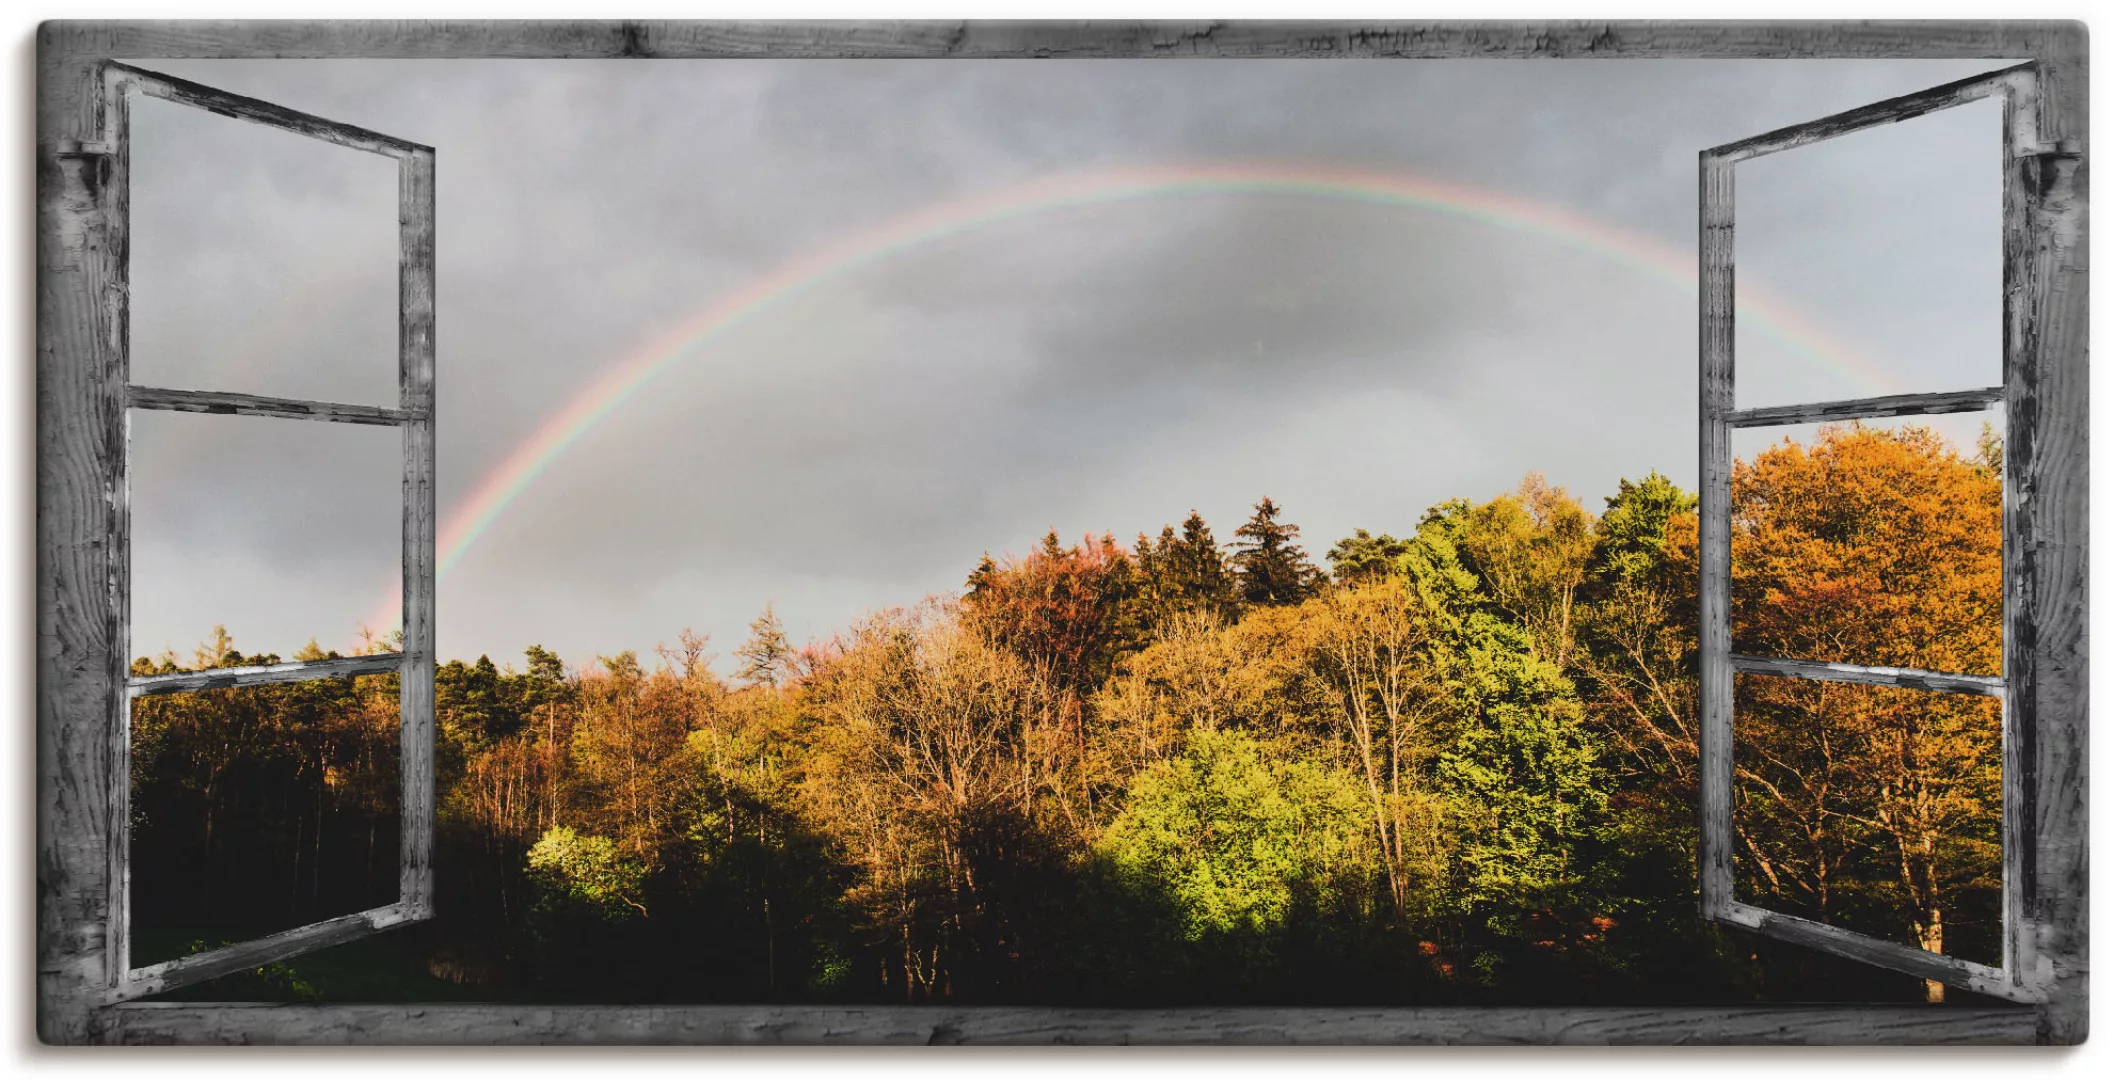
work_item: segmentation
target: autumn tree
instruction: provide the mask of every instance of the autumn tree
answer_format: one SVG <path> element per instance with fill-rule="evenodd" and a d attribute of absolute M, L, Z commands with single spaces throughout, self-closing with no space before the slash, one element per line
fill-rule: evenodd
<path fill-rule="evenodd" d="M 1190 733 L 1239 727 L 1271 738 L 1291 732 L 1309 713 L 1313 689 L 1306 680 L 1309 630 L 1297 610 L 1263 608 L 1230 625 L 1197 611 L 1169 620 L 1152 646 L 1123 660 L 1095 698 L 1093 708 L 1098 724 L 1090 774 L 1095 782 L 1119 788 L 1140 771 L 1180 754 Z"/>
<path fill-rule="evenodd" d="M 1985 698 L 1747 676 L 1740 680 L 1739 837 L 1752 885 L 1797 911 L 1881 926 L 1898 911 L 1917 945 L 1942 952 L 1957 909 L 1972 900 L 1985 938 L 1999 893 L 2000 706 Z M 1932 431 L 1913 425 L 1890 430 L 1853 425 L 1826 427 L 1811 447 L 1786 440 L 1734 469 L 1732 509 L 1734 649 L 1763 655 L 1984 674 L 2001 671 L 2001 487 L 1989 468 L 1959 456 Z"/>
<path fill-rule="evenodd" d="M 1333 588 L 1308 604 L 1307 620 L 1311 625 L 1311 679 L 1325 691 L 1327 723 L 1350 770 L 1363 783 L 1363 810 L 1394 909 L 1407 913 L 1415 896 L 1443 884 L 1445 808 L 1431 779 L 1435 758 L 1445 744 L 1444 718 L 1449 707 L 1440 650 L 1447 621 L 1405 577 L 1370 574 L 1357 586 Z"/>
<path fill-rule="evenodd" d="M 1046 672 L 1059 685 L 1082 697 L 1103 681 L 1116 658 L 1138 642 L 1137 612 L 1132 604 L 1140 586 L 1132 558 L 1110 535 L 1090 536 L 1074 547 L 1065 547 L 1052 530 L 1028 557 L 978 568 L 963 599 L 961 611 L 985 635 Z"/>
<path fill-rule="evenodd" d="M 438 666 L 440 925 L 449 979 L 486 982 L 489 967 L 538 997 L 715 1000 L 1225 1002 L 1662 999 L 1671 985 L 1723 996 L 1771 961 L 1694 919 L 1696 521 L 1694 496 L 1656 473 L 1622 484 L 1597 517 L 1536 475 L 1495 500 L 1442 503 L 1404 535 L 1360 530 L 1329 548 L 1322 577 L 1270 499 L 1235 535 L 1230 559 L 1198 513 L 1125 547 L 1103 533 L 1068 544 L 1052 531 L 1018 557 L 980 559 L 961 597 L 881 612 L 795 650 L 766 606 L 722 682 L 700 635 L 684 630 L 654 668 L 623 652 L 575 670 L 533 645 L 522 671 L 481 658 Z M 1966 955 L 1996 940 L 2000 705 L 1991 699 L 1741 676 L 1736 777 L 1739 888 L 1760 903 Z M 1925 433 L 1839 428 L 1740 465 L 1734 481 L 1735 630 L 1741 651 L 1993 674 L 2000 671 L 1999 440 L 1966 460 Z M 366 886 L 331 868 L 364 858 L 393 890 L 396 676 L 141 697 L 133 705 L 135 892 L 147 905 L 184 871 L 271 928 Z M 187 665 L 259 664 L 219 630 Z M 135 674 L 178 670 L 174 655 L 137 662 Z"/>
<path fill-rule="evenodd" d="M 808 767 L 807 794 L 821 823 L 838 837 L 861 867 L 861 882 L 847 899 L 867 912 L 868 927 L 898 946 L 891 981 L 905 1000 L 951 997 L 959 984 L 989 986 L 1005 966 L 998 958 L 1019 954 L 1025 928 L 1011 910 L 1034 899 L 1029 892 L 999 885 L 1055 832 L 1076 827 L 1079 809 L 1066 797 L 1077 788 L 1070 739 L 1059 722 L 1058 695 L 1038 670 L 993 642 L 951 604 L 931 601 L 914 612 L 885 612 L 856 626 L 836 657 L 815 672 L 806 683 L 805 702 L 823 721 L 820 744 Z"/>
<path fill-rule="evenodd" d="M 695 689 L 665 672 L 649 675 L 630 651 L 598 658 L 600 670 L 583 673 L 576 685 L 577 715 L 569 748 L 573 780 L 582 790 L 574 798 L 571 818 L 597 835 L 611 837 L 638 859 L 654 860 L 683 825 L 679 810 L 686 798 L 687 765 L 679 758 L 689 731 L 699 720 Z"/>
<path fill-rule="evenodd" d="M 177 929 L 269 932 L 387 902 L 395 893 L 399 769 L 394 674 L 143 696 L 131 704 L 129 731 L 132 759 L 130 841 L 134 927 L 143 934 L 133 954 L 142 963 L 171 958 L 170 945 L 159 936 Z M 223 627 L 216 626 L 186 667 L 172 654 L 134 660 L 133 675 L 279 663 L 278 653 L 244 654 Z M 335 658 L 311 640 L 292 657 L 303 662 Z"/>

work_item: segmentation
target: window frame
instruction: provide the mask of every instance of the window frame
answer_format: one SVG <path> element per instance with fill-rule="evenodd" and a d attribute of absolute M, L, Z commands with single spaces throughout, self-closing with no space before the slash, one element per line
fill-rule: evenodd
<path fill-rule="evenodd" d="M 2043 476 L 2032 443 L 2040 417 L 2028 394 L 2041 346 L 2037 321 L 2048 280 L 2034 265 L 2035 235 L 2070 227 L 2074 207 L 2050 206 L 2040 185 L 2042 165 L 2066 154 L 2039 139 L 2039 67 L 2027 62 L 1705 150 L 1700 155 L 1701 488 L 1699 522 L 1701 562 L 1699 663 L 1702 829 L 1700 868 L 1703 913 L 1712 920 L 1943 984 L 2027 1004 L 2046 999 L 2051 973 L 2035 963 L 2045 928 L 2035 914 L 2033 860 L 2041 828 L 2031 814 L 2013 811 L 2035 805 L 2034 771 L 2025 761 L 2038 725 L 2031 699 L 2029 644 L 2041 613 L 2027 558 Z M 2003 386 L 1745 409 L 1736 408 L 1735 180 L 1738 163 L 1989 99 L 2001 103 L 2002 197 Z M 2004 676 L 1989 676 L 1746 655 L 1731 649 L 1731 432 L 1735 429 L 1979 411 L 2005 407 L 2007 424 L 2024 434 L 2027 445 L 2005 460 L 2002 528 Z M 1735 895 L 1735 677 L 1740 675 L 1803 679 L 1993 697 L 2003 700 L 2003 959 L 1996 966 L 1931 952 L 1738 900 Z"/>
<path fill-rule="evenodd" d="M 107 370 L 121 397 L 113 405 L 120 418 L 107 476 L 108 620 L 116 689 L 105 737 L 108 870 L 102 985 L 95 999 L 106 1005 L 162 992 L 367 936 L 432 917 L 435 780 L 434 620 L 436 527 L 434 412 L 435 153 L 431 148 L 122 63 L 106 61 L 94 67 L 100 86 L 98 140 L 61 150 L 97 172 L 107 262 L 102 276 L 109 321 Z M 172 389 L 132 384 L 130 376 L 129 296 L 131 103 L 135 94 L 155 98 L 394 160 L 398 175 L 398 403 L 392 407 L 290 399 L 231 391 Z M 131 964 L 130 790 L 132 702 L 140 697 L 389 673 L 399 675 L 400 834 L 397 901 L 138 968 Z M 130 674 L 130 415 L 135 409 L 397 427 L 402 433 L 401 562 L 404 635 L 398 652 L 140 676 Z"/>
<path fill-rule="evenodd" d="M 1620 1043 L 2078 1043 L 2087 1032 L 2086 654 L 2087 312 L 2084 26 L 2074 22 L 1299 22 L 1168 23 L 291 21 L 287 22 L 49 22 L 38 39 L 39 585 L 39 1035 L 47 1042 L 703 1042 Z M 2033 822 L 2028 911 L 2036 928 L 2031 963 L 2045 996 L 2031 1005 L 1758 1005 L 1629 1007 L 1308 1009 L 1122 1009 L 778 1006 L 286 1005 L 108 1002 L 112 791 L 124 785 L 107 720 L 126 690 L 122 634 L 114 632 L 107 596 L 123 554 L 109 544 L 121 506 L 125 370 L 113 336 L 112 257 L 99 64 L 172 58 L 723 58 L 756 56 L 829 58 L 1230 57 L 1421 58 L 1936 58 L 2034 61 L 2041 76 L 2038 132 L 2054 152 L 2033 162 L 2048 210 L 2023 256 L 2036 280 L 2029 309 L 2010 313 L 2030 323 L 2034 345 L 2009 399 L 2011 474 L 2029 479 L 2037 506 L 2013 508 L 2027 541 L 2005 586 L 2034 633 L 2005 643 L 2006 700 L 2023 728 L 2012 754 L 2032 804 L 2005 805 Z"/>

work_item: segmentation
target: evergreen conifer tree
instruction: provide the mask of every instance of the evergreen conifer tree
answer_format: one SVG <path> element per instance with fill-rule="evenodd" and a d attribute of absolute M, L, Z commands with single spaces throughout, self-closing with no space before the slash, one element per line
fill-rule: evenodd
<path fill-rule="evenodd" d="M 972 603 L 978 599 L 985 596 L 998 585 L 1000 570 L 990 554 L 985 552 L 976 568 L 966 580 L 965 598 Z"/>
<path fill-rule="evenodd" d="M 1225 556 L 1200 513 L 1193 510 L 1183 523 L 1182 532 L 1178 538 L 1172 537 L 1170 528 L 1161 535 L 1161 562 L 1169 569 L 1179 609 L 1231 615 L 1237 603 L 1234 579 L 1228 569 Z"/>
<path fill-rule="evenodd" d="M 1265 496 L 1255 507 L 1254 515 L 1236 531 L 1232 564 L 1237 575 L 1241 598 L 1249 604 L 1278 605 L 1299 603 L 1313 592 L 1320 575 L 1297 543 L 1299 527 L 1278 521 L 1282 509 Z"/>
<path fill-rule="evenodd" d="M 741 664 L 737 674 L 751 684 L 775 687 L 790 670 L 795 651 L 786 636 L 772 605 L 766 605 L 759 617 L 751 623 L 749 640 L 734 651 Z"/>

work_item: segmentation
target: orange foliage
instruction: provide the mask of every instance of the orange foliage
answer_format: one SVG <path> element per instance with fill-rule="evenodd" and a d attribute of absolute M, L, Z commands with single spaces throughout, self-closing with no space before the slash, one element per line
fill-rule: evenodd
<path fill-rule="evenodd" d="M 1904 930 L 1923 948 L 1944 951 L 1946 922 L 1969 900 L 1988 923 L 1999 878 L 2000 704 L 1988 698 L 1750 676 L 1738 678 L 1736 748 L 1743 883 L 1779 905 L 1883 934 L 1906 913 Z M 1993 470 L 1957 455 L 1934 433 L 1916 426 L 1889 431 L 1853 426 L 1824 428 L 1814 446 L 1780 443 L 1734 469 L 1732 510 L 1734 649 L 1759 655 L 1985 674 L 2001 671 L 2001 489 Z"/>
<path fill-rule="evenodd" d="M 1989 675 L 2001 670 L 2001 486 L 1992 472 L 1956 455 L 1932 432 L 1915 426 L 1893 431 L 1847 426 L 1825 428 L 1814 447 L 1784 441 L 1734 469 L 1732 510 L 1734 649 L 1764 655 Z"/>

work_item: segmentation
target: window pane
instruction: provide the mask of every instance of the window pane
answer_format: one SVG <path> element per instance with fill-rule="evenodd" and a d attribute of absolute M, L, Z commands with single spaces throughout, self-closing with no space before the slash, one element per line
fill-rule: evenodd
<path fill-rule="evenodd" d="M 1741 430 L 1734 436 L 1732 630 L 1734 651 L 1780 658 L 1895 666 L 1980 675 L 2001 674 L 2002 610 L 2000 432 L 1994 411 L 1963 416 Z M 1986 435 L 1958 430 L 1988 420 Z"/>
<path fill-rule="evenodd" d="M 452 969 L 428 958 L 431 936 L 423 925 L 411 925 L 244 971 L 177 988 L 147 1000 L 317 1003 L 324 1002 L 403 1002 L 493 1000 L 489 992 L 442 976 Z"/>
<path fill-rule="evenodd" d="M 394 902 L 398 895 L 399 739 L 396 675 L 386 675 L 141 697 L 132 702 L 131 891 L 133 910 L 132 964 L 137 967 Z"/>
<path fill-rule="evenodd" d="M 1966 389 L 2000 385 L 2001 375 L 2001 106 L 1985 100 L 1744 162 L 1737 165 L 1737 403 L 1741 408 L 1917 392 Z"/>
<path fill-rule="evenodd" d="M 1812 918 L 1885 939 L 1992 965 L 2001 963 L 2001 701 L 1993 698 L 1742 674 L 1735 679 L 1735 864 L 1739 899 L 1768 909 Z"/>
<path fill-rule="evenodd" d="M 363 648 L 365 630 L 382 635 L 393 629 L 401 582 L 401 433 L 392 427 L 133 410 L 131 424 L 132 602 L 130 654 L 190 664 L 193 651 L 223 626 L 243 655 L 269 654 L 288 661 L 308 644 L 349 653 Z"/>
<path fill-rule="evenodd" d="M 397 398 L 398 180 L 395 160 L 136 94 L 132 120 L 131 367 L 135 385 L 229 391 L 329 401 L 394 405 Z"/>

